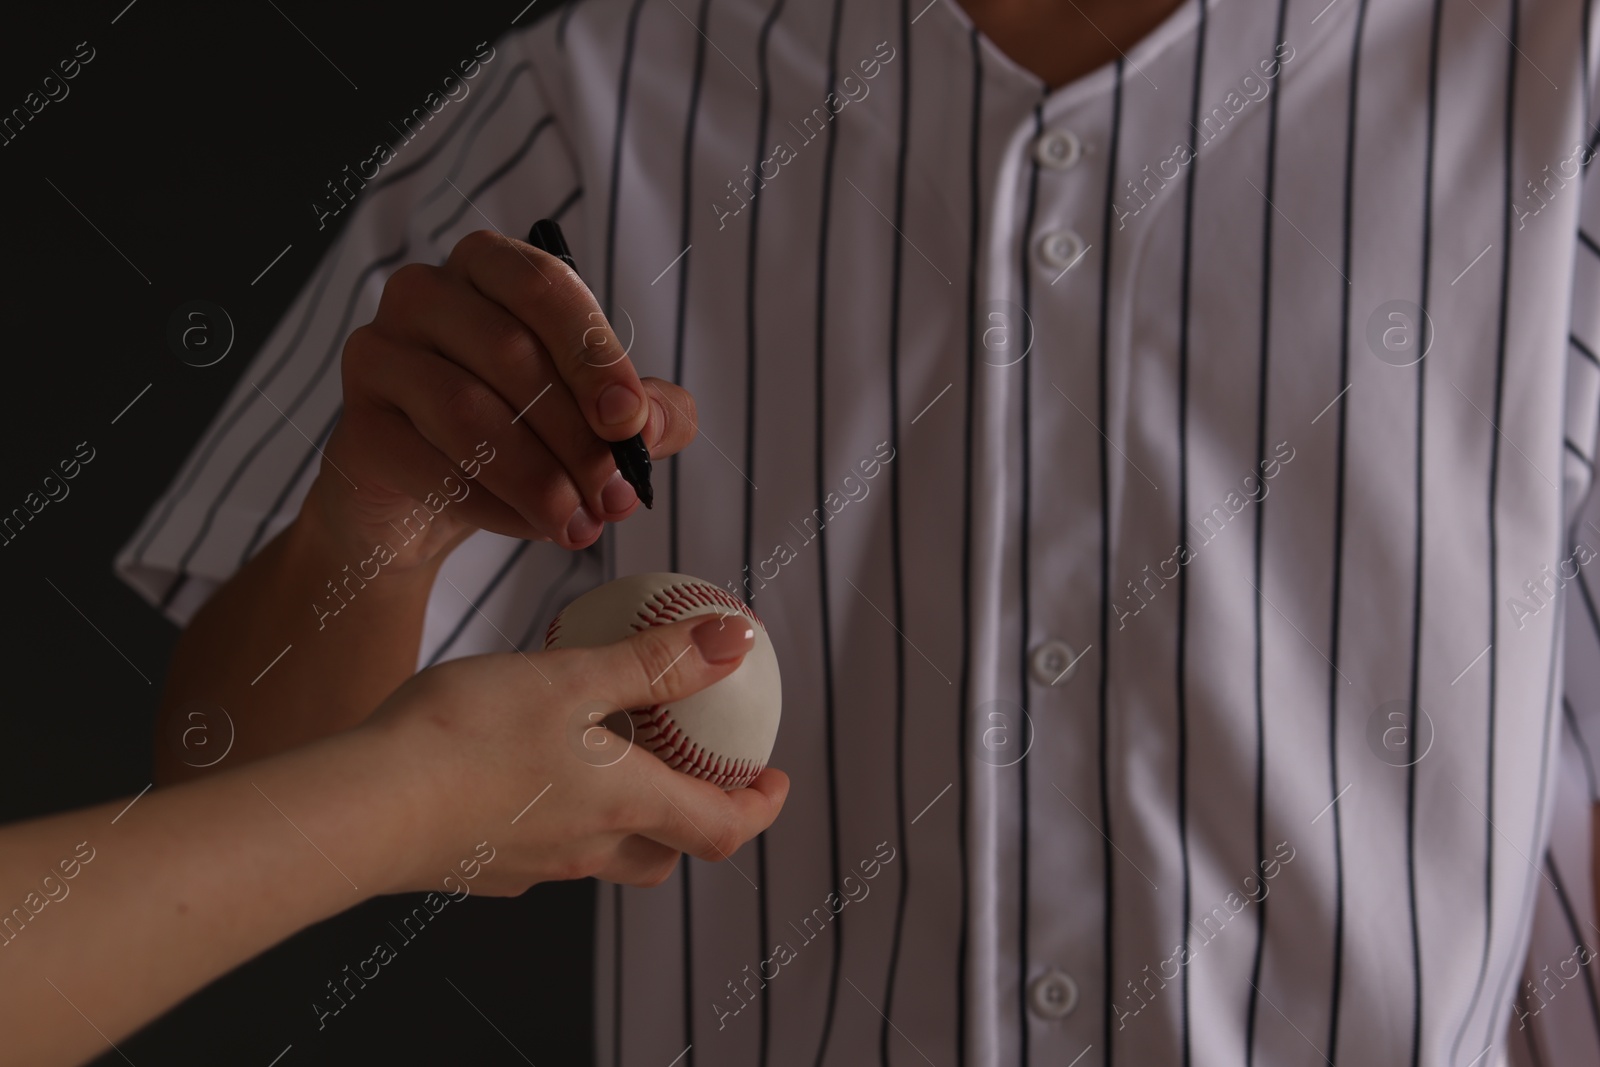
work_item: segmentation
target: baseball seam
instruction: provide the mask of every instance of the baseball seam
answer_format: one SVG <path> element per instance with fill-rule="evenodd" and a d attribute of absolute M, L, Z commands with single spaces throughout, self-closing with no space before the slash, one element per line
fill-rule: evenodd
<path fill-rule="evenodd" d="M 708 583 L 680 583 L 658 591 L 645 605 L 650 611 L 641 610 L 638 614 L 642 624 L 635 624 L 635 630 L 678 620 L 696 608 L 708 606 L 730 608 L 722 617 L 737 611 L 764 629 L 764 624 L 743 601 Z"/>
<path fill-rule="evenodd" d="M 756 778 L 766 766 L 766 760 L 730 759 L 693 743 L 665 706 L 660 704 L 629 712 L 639 743 L 672 768 L 726 789 L 744 787 Z M 638 613 L 632 628 L 637 632 L 649 627 L 677 621 L 696 608 L 709 606 L 733 609 L 722 616 L 737 612 L 765 630 L 765 624 L 743 601 L 708 583 L 676 583 L 655 593 Z M 561 633 L 564 609 L 549 623 L 544 646 L 548 649 Z"/>
<path fill-rule="evenodd" d="M 635 725 L 638 742 L 671 767 L 724 788 L 741 788 L 755 779 L 765 767 L 765 761 L 730 760 L 693 744 L 663 706 L 658 705 L 650 709 L 643 709 L 630 713 Z"/>

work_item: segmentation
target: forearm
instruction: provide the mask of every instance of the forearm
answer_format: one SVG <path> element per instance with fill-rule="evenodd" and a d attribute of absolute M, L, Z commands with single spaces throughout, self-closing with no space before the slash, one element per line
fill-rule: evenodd
<path fill-rule="evenodd" d="M 383 730 L 360 730 L 260 764 L 143 796 L 125 811 L 126 800 L 0 830 L 0 1015 L 0 1063 L 42 1065 L 82 1063 L 211 980 L 302 928 L 379 894 L 402 888 L 400 866 L 427 806 L 414 796 L 396 796 L 392 744 Z"/>
<path fill-rule="evenodd" d="M 379 567 L 370 562 L 374 545 L 340 544 L 317 519 L 317 510 L 308 503 L 298 518 L 212 596 L 182 634 L 173 657 L 162 703 L 155 767 L 160 781 L 177 781 L 280 752 L 358 724 L 415 669 L 427 600 L 437 573 L 438 561 L 406 569 Z M 227 723 L 232 725 L 232 749 L 217 763 L 227 741 Z"/>

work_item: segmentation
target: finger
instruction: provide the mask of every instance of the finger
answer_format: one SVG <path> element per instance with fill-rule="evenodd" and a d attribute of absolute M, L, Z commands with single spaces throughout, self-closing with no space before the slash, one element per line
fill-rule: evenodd
<path fill-rule="evenodd" d="M 726 792 L 706 782 L 664 767 L 668 774 L 642 774 L 646 795 L 640 809 L 654 817 L 637 831 L 656 842 L 711 863 L 727 859 L 742 846 L 772 825 L 787 799 L 790 783 L 785 773 L 769 768 L 747 787 Z M 655 792 L 657 800 L 652 805 L 648 792 Z"/>
<path fill-rule="evenodd" d="M 619 842 L 612 858 L 594 873 L 594 877 L 621 884 L 643 888 L 650 888 L 664 883 L 675 869 L 682 852 L 637 834 L 630 834 Z"/>
<path fill-rule="evenodd" d="M 648 627 L 615 644 L 582 650 L 583 678 L 574 680 L 585 687 L 585 698 L 605 700 L 620 708 L 640 708 L 682 699 L 731 674 L 754 643 L 753 625 L 745 615 L 731 611 L 726 615 L 703 615 L 665 625 Z"/>
<path fill-rule="evenodd" d="M 621 441 L 643 432 L 649 413 L 646 394 L 637 374 L 590 289 L 558 258 L 490 231 L 480 231 L 463 238 L 453 250 L 446 267 L 462 272 L 479 292 L 508 310 L 537 334 L 573 394 L 591 429 L 605 441 Z"/>
<path fill-rule="evenodd" d="M 653 458 L 663 458 L 680 452 L 699 434 L 696 402 L 691 394 L 679 385 L 658 378 L 650 377 L 641 380 L 650 399 L 650 415 L 642 436 Z"/>
<path fill-rule="evenodd" d="M 509 506 L 543 536 L 567 548 L 584 548 L 598 537 L 603 525 L 583 506 L 583 495 L 565 469 L 526 426 L 516 424 L 515 413 L 493 389 L 454 363 L 430 353 L 392 341 L 380 342 L 373 355 L 353 337 L 346 350 L 347 394 L 357 378 L 366 400 L 390 406 L 410 420 L 419 434 L 447 456 L 472 456 L 483 441 L 494 449 L 492 461 L 481 463 L 478 479 L 483 488 Z M 366 361 L 382 365 L 364 369 Z"/>
<path fill-rule="evenodd" d="M 441 270 L 408 284 L 415 291 L 413 305 L 396 319 L 405 339 L 420 349 L 436 351 L 487 384 L 505 401 L 567 471 L 591 515 L 607 521 L 619 521 L 637 508 L 638 497 L 619 472 L 608 444 L 593 432 L 571 391 L 533 331 L 503 307 L 485 297 L 461 275 Z M 681 436 L 681 428 L 666 427 L 667 431 Z"/>

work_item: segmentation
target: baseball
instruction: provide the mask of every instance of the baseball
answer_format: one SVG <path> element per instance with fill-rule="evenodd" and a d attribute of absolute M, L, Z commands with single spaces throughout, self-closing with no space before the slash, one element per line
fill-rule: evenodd
<path fill-rule="evenodd" d="M 781 685 L 776 655 L 763 623 L 740 598 L 706 581 L 679 573 L 647 573 L 620 578 L 594 589 L 573 601 L 552 620 L 544 641 L 545 649 L 593 647 L 613 643 L 649 626 L 664 624 L 699 615 L 740 615 L 749 620 L 755 635 L 754 645 L 735 672 L 702 691 L 670 704 L 629 710 L 636 741 L 672 767 L 729 790 L 744 787 L 764 769 L 772 751 L 780 719 Z"/>

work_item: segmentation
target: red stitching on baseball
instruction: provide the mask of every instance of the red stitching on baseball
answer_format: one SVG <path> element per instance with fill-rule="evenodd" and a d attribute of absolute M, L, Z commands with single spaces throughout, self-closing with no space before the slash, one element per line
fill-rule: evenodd
<path fill-rule="evenodd" d="M 641 744 L 671 767 L 725 788 L 741 788 L 747 785 L 765 769 L 766 761 L 731 760 L 702 749 L 690 741 L 663 706 L 657 705 L 650 708 L 630 712 Z"/>
<path fill-rule="evenodd" d="M 562 620 L 564 614 L 564 610 L 556 615 L 551 621 L 548 627 L 544 640 L 544 648 L 549 649 L 560 633 Z"/>
<path fill-rule="evenodd" d="M 685 617 L 696 607 L 719 606 L 730 609 L 725 615 L 738 612 L 766 630 L 765 625 L 747 604 L 718 587 L 702 582 L 673 584 L 657 592 L 641 606 L 639 617 L 644 625 L 658 625 Z"/>
<path fill-rule="evenodd" d="M 726 789 L 745 787 L 764 770 L 767 761 L 733 760 L 710 752 L 691 742 L 665 706 L 659 704 L 629 712 L 641 744 L 671 767 Z M 691 582 L 671 585 L 655 593 L 642 605 L 632 626 L 635 631 L 676 621 L 688 615 L 697 607 L 718 606 L 730 609 L 723 617 L 737 612 L 765 630 L 766 626 L 744 601 L 709 583 Z M 549 648 L 561 633 L 564 610 L 552 620 L 545 637 L 545 647 Z"/>

